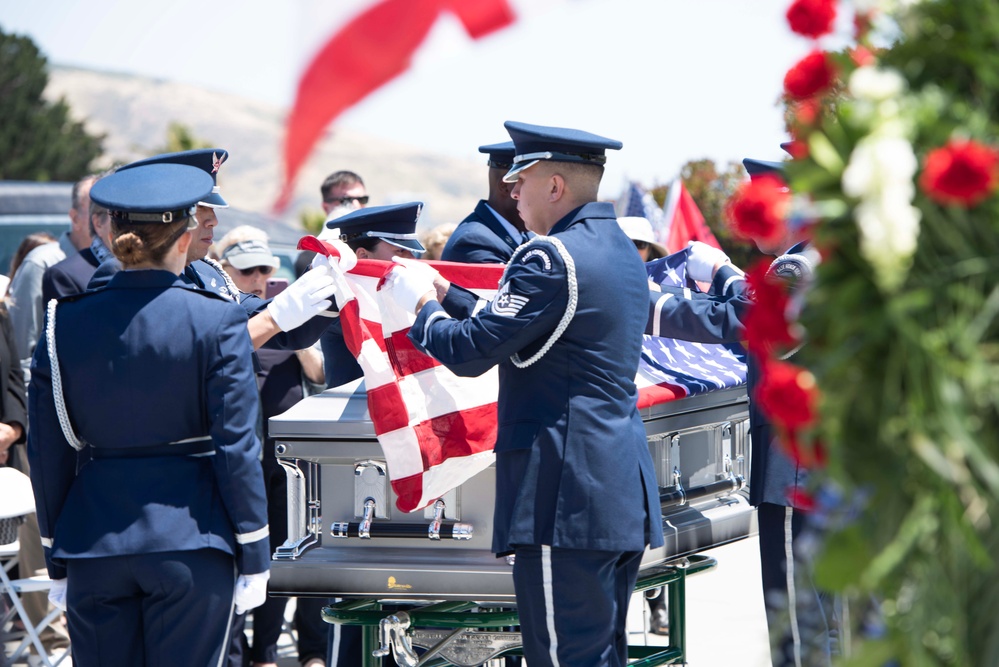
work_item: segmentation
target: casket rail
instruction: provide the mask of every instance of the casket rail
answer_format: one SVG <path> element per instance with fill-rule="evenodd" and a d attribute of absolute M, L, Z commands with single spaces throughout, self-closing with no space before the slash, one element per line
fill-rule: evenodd
<path fill-rule="evenodd" d="M 513 601 L 512 560 L 491 554 L 495 472 L 490 466 L 421 511 L 402 513 L 396 507 L 388 469 L 370 419 L 363 381 L 310 396 L 268 422 L 277 457 L 288 476 L 289 539 L 273 554 L 269 589 L 272 594 L 348 598 L 356 597 L 399 600 L 445 600 L 508 603 Z M 749 457 L 747 396 L 744 385 L 663 403 L 642 410 L 650 451 L 655 465 L 663 512 L 664 547 L 645 552 L 643 569 L 741 539 L 756 532 L 755 514 L 748 502 Z"/>

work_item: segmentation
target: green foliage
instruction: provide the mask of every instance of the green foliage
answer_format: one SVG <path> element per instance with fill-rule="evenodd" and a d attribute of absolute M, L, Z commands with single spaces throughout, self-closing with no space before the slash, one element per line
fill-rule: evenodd
<path fill-rule="evenodd" d="M 299 216 L 299 220 L 302 228 L 312 235 L 317 235 L 322 231 L 325 218 L 325 214 L 321 211 L 312 210 L 306 209 L 301 212 Z"/>
<path fill-rule="evenodd" d="M 211 148 L 216 144 L 195 137 L 193 131 L 185 125 L 179 122 L 171 122 L 167 129 L 167 136 L 166 143 L 162 150 L 155 151 L 158 153 L 166 153 L 179 152 L 198 149 Z"/>
<path fill-rule="evenodd" d="M 89 173 L 93 160 L 101 154 L 103 137 L 89 135 L 83 125 L 70 119 L 69 108 L 64 99 L 54 103 L 43 100 L 42 94 L 48 83 L 46 60 L 29 38 L 6 33 L 0 28 L 0 116 L 3 120 L 0 126 L 0 179 L 43 181 L 74 181 Z"/>
<path fill-rule="evenodd" d="M 866 510 L 847 528 L 830 537 L 817 573 L 822 584 L 863 596 L 872 592 L 882 603 L 889 634 L 884 642 L 859 647 L 848 665 L 881 665 L 889 655 L 903 665 L 999 665 L 999 580 L 995 561 L 999 545 L 999 383 L 999 199 L 995 194 L 975 207 L 940 206 L 917 189 L 913 204 L 920 213 L 918 241 L 908 269 L 899 268 L 900 285 L 887 290 L 864 252 L 856 214 L 859 201 L 844 194 L 840 181 L 859 143 L 875 133 L 863 105 L 845 97 L 835 102 L 808 138 L 810 154 L 790 169 L 792 191 L 809 195 L 813 206 L 836 202 L 845 213 L 820 221 L 813 241 L 826 252 L 801 317 L 809 338 L 796 360 L 814 373 L 822 390 L 821 419 L 817 434 L 829 452 L 827 475 L 866 499 Z M 999 7 L 991 0 L 970 0 L 958 3 L 924 2 L 899 19 L 903 37 L 881 58 L 906 76 L 910 93 L 892 101 L 919 161 L 953 135 L 994 143 L 999 131 Z"/>

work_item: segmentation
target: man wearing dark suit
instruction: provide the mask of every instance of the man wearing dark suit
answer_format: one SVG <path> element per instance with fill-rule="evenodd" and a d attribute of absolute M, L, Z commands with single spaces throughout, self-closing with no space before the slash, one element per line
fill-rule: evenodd
<path fill-rule="evenodd" d="M 98 266 L 111 255 L 109 247 L 110 241 L 110 218 L 107 209 L 91 201 L 89 209 L 89 229 L 92 240 L 89 246 L 81 249 L 78 253 L 68 257 L 47 269 L 43 277 L 42 286 L 42 302 L 46 303 L 51 299 L 79 293 L 85 291 Z"/>
<path fill-rule="evenodd" d="M 508 263 L 514 250 L 529 239 L 524 223 L 517 210 L 517 203 L 511 196 L 512 184 L 503 181 L 503 177 L 512 165 L 515 149 L 512 141 L 481 146 L 478 151 L 487 155 L 489 190 L 488 199 L 480 200 L 473 212 L 460 223 L 452 234 L 442 252 L 441 259 L 445 261 L 472 263 Z"/>

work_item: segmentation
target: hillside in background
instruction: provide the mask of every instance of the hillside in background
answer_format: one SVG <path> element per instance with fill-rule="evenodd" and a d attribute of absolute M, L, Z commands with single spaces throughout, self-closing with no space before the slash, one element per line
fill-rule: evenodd
<path fill-rule="evenodd" d="M 66 97 L 74 116 L 84 121 L 91 132 L 107 134 L 100 166 L 128 162 L 162 151 L 170 123 L 177 122 L 189 127 L 195 137 L 227 149 L 231 156 L 220 172 L 219 185 L 230 204 L 244 210 L 268 214 L 280 186 L 284 112 L 283 108 L 182 84 L 130 75 L 52 66 L 46 98 Z M 319 185 L 327 174 L 343 168 L 357 172 L 364 178 L 373 205 L 422 200 L 425 204 L 420 226 L 421 231 L 440 223 L 461 221 L 486 193 L 486 165 L 431 153 L 344 129 L 328 132 L 299 176 L 293 201 L 281 222 L 297 229 L 300 210 L 320 210 Z"/>

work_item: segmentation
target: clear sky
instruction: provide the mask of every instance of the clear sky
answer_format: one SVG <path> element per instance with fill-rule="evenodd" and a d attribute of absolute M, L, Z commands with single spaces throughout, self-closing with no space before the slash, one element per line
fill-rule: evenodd
<path fill-rule="evenodd" d="M 439 152 L 478 160 L 476 146 L 507 139 L 501 123 L 508 119 L 583 129 L 623 141 L 624 150 L 610 156 L 602 194 L 614 197 L 628 178 L 649 186 L 670 181 L 685 161 L 707 157 L 722 163 L 748 157 L 781 159 L 779 143 L 786 140 L 777 103 L 785 70 L 810 49 L 809 42 L 790 33 L 783 16 L 788 0 L 518 0 L 524 11 L 515 25 L 477 42 L 469 41 L 453 19 L 439 22 L 409 72 L 342 116 L 339 123 L 365 132 Z M 147 75 L 196 84 L 286 106 L 294 99 L 298 73 L 316 45 L 334 29 L 337 13 L 351 13 L 365 0 L 88 0 L 0 0 L 0 25 L 6 31 L 30 35 L 53 63 Z"/>

